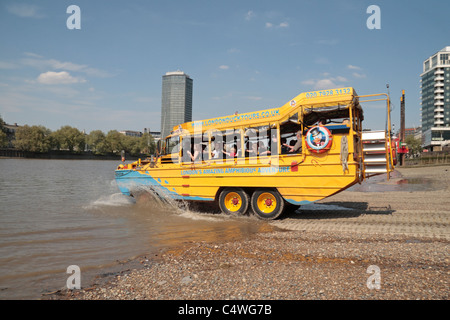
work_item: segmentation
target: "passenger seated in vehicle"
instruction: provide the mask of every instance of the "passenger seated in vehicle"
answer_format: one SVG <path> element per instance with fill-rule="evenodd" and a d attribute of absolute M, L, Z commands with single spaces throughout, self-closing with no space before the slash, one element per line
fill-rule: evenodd
<path fill-rule="evenodd" d="M 215 148 L 212 152 L 212 158 L 215 159 L 219 159 L 220 155 L 221 155 L 222 151 L 221 152 L 222 149 L 219 142 L 216 142 L 215 144 Z"/>
<path fill-rule="evenodd" d="M 201 159 L 201 155 L 202 149 L 200 144 L 195 144 L 194 147 L 194 154 L 192 154 L 188 149 L 187 153 L 189 156 L 192 162 L 196 161 L 200 161 Z"/>
<path fill-rule="evenodd" d="M 249 141 L 248 143 L 248 147 L 245 151 L 245 156 L 248 157 L 252 157 L 257 156 L 257 147 L 256 143 L 253 143 Z"/>
<path fill-rule="evenodd" d="M 209 146 L 207 145 L 202 144 L 202 159 L 209 159 L 209 154 L 208 149 L 209 151 Z"/>
<path fill-rule="evenodd" d="M 260 141 L 259 140 L 257 144 L 258 150 L 257 148 L 258 152 L 258 153 L 260 156 L 267 155 L 267 148 L 265 146 L 264 142 Z"/>
<path fill-rule="evenodd" d="M 290 149 L 290 147 L 287 143 L 287 142 L 286 138 L 281 138 L 281 154 L 285 154 L 289 153 Z"/>
<path fill-rule="evenodd" d="M 191 161 L 190 152 L 191 146 L 190 142 L 188 139 L 184 139 L 182 143 L 181 154 L 182 152 L 182 162 L 189 162 Z"/>
<path fill-rule="evenodd" d="M 324 118 L 320 118 L 318 122 L 317 123 L 318 126 L 322 126 L 326 124 L 327 122 L 328 121 Z"/>
<path fill-rule="evenodd" d="M 260 154 L 261 156 L 266 155 L 277 155 L 278 153 L 278 144 L 277 135 L 275 134 L 273 134 L 270 141 L 269 140 L 269 144 L 266 150 L 267 151 L 260 152 Z"/>
<path fill-rule="evenodd" d="M 296 134 L 297 140 L 294 145 L 295 146 L 290 146 L 290 150 L 289 153 L 296 153 L 301 152 L 302 142 L 301 133 L 300 129 Z"/>
<path fill-rule="evenodd" d="M 236 145 L 234 145 L 230 148 L 230 152 L 224 151 L 225 154 L 230 158 L 235 158 L 237 155 L 237 149 Z"/>

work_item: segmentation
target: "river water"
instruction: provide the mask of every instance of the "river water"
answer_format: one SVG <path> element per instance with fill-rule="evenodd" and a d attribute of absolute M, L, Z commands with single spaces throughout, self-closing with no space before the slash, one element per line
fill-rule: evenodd
<path fill-rule="evenodd" d="M 43 294 L 65 288 L 67 279 L 72 275 L 66 272 L 69 266 L 76 265 L 81 269 L 81 287 L 89 287 L 87 280 L 107 269 L 117 266 L 118 262 L 154 253 L 160 249 L 195 241 L 224 241 L 243 238 L 255 233 L 267 230 L 268 224 L 251 217 L 232 217 L 219 214 L 193 211 L 173 204 L 158 204 L 149 197 L 143 197 L 137 200 L 121 195 L 114 180 L 114 170 L 119 161 L 0 159 L 0 299 L 41 299 Z"/>

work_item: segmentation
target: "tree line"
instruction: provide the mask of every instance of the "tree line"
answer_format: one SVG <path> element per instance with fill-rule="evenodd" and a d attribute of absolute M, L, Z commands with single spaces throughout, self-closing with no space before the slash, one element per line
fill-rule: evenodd
<path fill-rule="evenodd" d="M 3 147 L 7 145 L 8 144 L 8 140 L 6 132 L 6 129 L 4 127 L 5 123 L 0 115 L 0 147 Z"/>
<path fill-rule="evenodd" d="M 94 130 L 87 135 L 76 128 L 66 125 L 55 131 L 53 131 L 41 125 L 35 125 L 31 126 L 25 125 L 16 129 L 13 145 L 18 150 L 31 152 L 46 153 L 52 150 L 67 150 L 71 152 L 75 152 L 90 151 L 97 154 L 119 153 L 123 150 L 131 155 L 148 154 L 153 154 L 156 149 L 154 138 L 148 133 L 144 133 L 141 137 L 127 136 L 115 130 L 111 130 L 106 134 L 100 130 Z M 2 118 L 0 116 L 0 147 L 5 147 L 8 143 L 8 139 Z"/>

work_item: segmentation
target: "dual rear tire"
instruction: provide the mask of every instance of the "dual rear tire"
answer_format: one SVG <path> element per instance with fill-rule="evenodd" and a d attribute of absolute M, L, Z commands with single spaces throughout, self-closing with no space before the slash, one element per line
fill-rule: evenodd
<path fill-rule="evenodd" d="M 249 207 L 251 207 L 254 214 L 259 218 L 263 220 L 273 220 L 279 217 L 283 212 L 285 203 L 284 200 L 276 190 L 267 188 L 263 188 L 255 190 L 250 197 L 242 188 L 224 188 L 219 195 L 219 206 L 222 212 L 226 214 L 233 214 L 242 215 L 246 213 Z"/>

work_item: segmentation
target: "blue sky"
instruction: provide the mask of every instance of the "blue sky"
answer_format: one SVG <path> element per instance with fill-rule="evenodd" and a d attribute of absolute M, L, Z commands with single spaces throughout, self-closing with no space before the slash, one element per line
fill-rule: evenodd
<path fill-rule="evenodd" d="M 393 106 L 392 118 L 397 130 L 400 126 L 400 98 L 402 89 L 406 91 L 406 127 L 420 126 L 420 76 L 423 60 L 450 44 L 450 2 L 440 0 L 418 1 L 392 0 L 388 1 L 332 0 L 303 1 L 299 0 L 193 0 L 187 1 L 175 0 L 87 1 L 83 0 L 19 1 L 1 0 L 0 5 L 0 114 L 7 123 L 43 125 L 53 131 L 67 124 L 88 132 L 99 129 L 105 132 L 112 130 L 160 130 L 161 87 L 162 75 L 169 71 L 183 70 L 194 80 L 193 107 L 193 120 L 197 120 L 281 106 L 301 92 L 337 87 L 353 86 L 359 94 L 385 93 L 388 82 Z M 385 125 L 385 103 L 366 104 L 364 127 L 374 129 L 383 129 Z M 68 18 L 67 7 L 74 4 L 81 8 L 81 29 L 68 30 L 66 23 Z M 371 4 L 381 8 L 381 29 L 368 30 L 366 22 L 370 15 L 366 11 Z"/>

